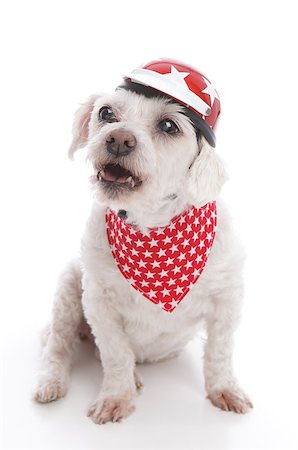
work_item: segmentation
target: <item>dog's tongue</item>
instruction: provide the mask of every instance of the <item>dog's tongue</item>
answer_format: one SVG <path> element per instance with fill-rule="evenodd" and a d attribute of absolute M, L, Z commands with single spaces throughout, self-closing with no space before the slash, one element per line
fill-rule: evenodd
<path fill-rule="evenodd" d="M 107 181 L 116 181 L 120 183 L 124 183 L 128 177 L 129 177 L 130 173 L 129 171 L 119 166 L 106 166 L 104 173 L 104 179 Z"/>
<path fill-rule="evenodd" d="M 107 171 L 105 171 L 105 174 L 104 179 L 107 181 L 114 181 L 121 182 L 119 183 L 125 182 L 127 177 L 120 176 L 118 177 L 111 173 Z"/>

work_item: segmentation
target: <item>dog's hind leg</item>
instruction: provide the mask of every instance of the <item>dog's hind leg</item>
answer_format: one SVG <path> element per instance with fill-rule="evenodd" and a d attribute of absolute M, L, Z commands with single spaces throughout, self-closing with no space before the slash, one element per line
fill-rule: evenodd
<path fill-rule="evenodd" d="M 80 340 L 80 328 L 83 320 L 83 314 L 81 300 L 82 293 L 81 284 L 81 271 L 78 261 L 72 261 L 60 276 L 56 293 L 51 324 L 48 330 L 42 353 L 40 369 L 38 373 L 36 386 L 33 395 L 35 400 L 39 402 L 47 402 L 55 400 L 65 395 L 67 390 L 71 365 L 75 351 Z"/>

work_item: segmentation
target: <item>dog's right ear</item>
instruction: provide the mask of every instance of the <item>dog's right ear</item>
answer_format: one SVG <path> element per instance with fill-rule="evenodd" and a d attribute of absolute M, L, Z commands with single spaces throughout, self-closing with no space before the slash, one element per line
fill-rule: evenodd
<path fill-rule="evenodd" d="M 210 146 L 203 137 L 199 144 L 199 153 L 190 169 L 188 180 L 188 186 L 192 205 L 201 206 L 208 202 L 216 200 L 216 199 L 219 194 L 224 183 L 227 179 L 227 174 L 223 162 L 216 152 L 215 149 Z"/>
<path fill-rule="evenodd" d="M 97 94 L 93 94 L 82 104 L 75 113 L 74 118 L 72 130 L 73 138 L 71 145 L 68 152 L 69 158 L 73 159 L 74 152 L 81 148 L 82 148 L 86 145 L 88 141 L 89 131 L 89 123 L 92 111 L 94 106 L 95 100 L 99 97 Z"/>

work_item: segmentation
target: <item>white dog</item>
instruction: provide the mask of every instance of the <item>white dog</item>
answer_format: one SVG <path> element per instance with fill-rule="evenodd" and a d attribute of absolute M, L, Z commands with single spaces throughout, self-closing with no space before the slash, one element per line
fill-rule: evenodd
<path fill-rule="evenodd" d="M 176 356 L 195 335 L 200 325 L 205 327 L 207 334 L 204 358 L 204 369 L 206 392 L 212 403 L 223 410 L 246 413 L 252 405 L 235 380 L 232 364 L 233 336 L 239 320 L 243 287 L 242 275 L 243 253 L 232 228 L 230 216 L 218 196 L 226 177 L 222 162 L 204 137 L 194 125 L 181 104 L 161 95 L 149 96 L 144 93 L 121 88 L 109 95 L 93 95 L 76 112 L 73 129 L 73 140 L 70 150 L 71 157 L 77 149 L 87 146 L 88 158 L 94 170 L 91 181 L 95 199 L 82 241 L 80 260 L 71 263 L 60 278 L 54 305 L 52 321 L 42 355 L 42 362 L 34 397 L 38 402 L 49 402 L 66 394 L 71 364 L 82 327 L 89 327 L 99 350 L 104 373 L 103 386 L 88 414 L 95 423 L 116 422 L 127 416 L 134 408 L 134 396 L 142 384 L 136 369 L 136 363 L 159 361 Z M 189 290 L 179 305 L 181 299 L 165 302 L 155 301 L 156 293 L 150 291 L 145 297 L 131 280 L 125 279 L 125 268 L 120 271 L 113 255 L 118 243 L 110 243 L 106 235 L 110 220 L 150 237 L 152 229 L 157 235 L 177 217 L 185 217 L 191 210 L 200 211 L 207 205 L 207 211 L 216 199 L 217 209 L 217 227 L 209 241 L 214 240 L 204 269 L 196 282 L 190 283 Z M 142 285 L 146 287 L 150 281 L 147 273 Z M 172 268 L 173 259 L 169 258 L 164 262 Z M 163 283 L 163 296 L 169 294 Z M 109 237 L 116 235 L 109 229 Z M 171 251 L 175 257 L 175 244 Z M 137 278 L 140 273 L 134 269 Z M 152 250 L 156 242 L 153 238 Z M 169 286 L 171 281 L 165 276 Z"/>

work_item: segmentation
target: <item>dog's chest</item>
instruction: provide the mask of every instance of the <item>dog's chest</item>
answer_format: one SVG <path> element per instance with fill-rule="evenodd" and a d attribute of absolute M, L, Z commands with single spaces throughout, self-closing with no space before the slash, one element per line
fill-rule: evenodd
<path fill-rule="evenodd" d="M 119 282 L 119 289 L 117 289 L 116 294 L 110 302 L 113 306 L 121 315 L 123 329 L 128 338 L 136 358 L 137 362 L 147 362 L 160 360 L 168 357 L 172 352 L 183 348 L 194 336 L 198 330 L 205 315 L 210 306 L 205 288 L 194 289 L 194 292 L 187 294 L 186 300 L 170 315 L 152 303 L 147 301 L 142 295 L 128 286 L 129 291 L 123 290 L 123 285 Z M 198 296 L 196 291 L 200 291 Z"/>

